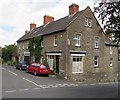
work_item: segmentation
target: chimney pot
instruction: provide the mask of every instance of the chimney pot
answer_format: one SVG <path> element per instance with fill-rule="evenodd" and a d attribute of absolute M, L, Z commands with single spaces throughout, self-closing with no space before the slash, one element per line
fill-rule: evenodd
<path fill-rule="evenodd" d="M 31 23 L 30 26 L 30 30 L 34 29 L 35 27 L 36 29 L 36 24 L 35 23 Z"/>
<path fill-rule="evenodd" d="M 53 16 L 45 15 L 44 18 L 44 25 L 54 21 L 54 17 Z"/>
<path fill-rule="evenodd" d="M 74 3 L 70 5 L 69 8 L 69 15 L 71 15 L 79 11 L 79 5 L 78 5 Z"/>

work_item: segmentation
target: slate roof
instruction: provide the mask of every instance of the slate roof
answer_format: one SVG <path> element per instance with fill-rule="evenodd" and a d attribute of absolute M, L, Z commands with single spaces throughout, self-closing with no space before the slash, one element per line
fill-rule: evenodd
<path fill-rule="evenodd" d="M 28 33 L 24 35 L 19 39 L 16 41 L 18 42 L 22 41 L 27 40 L 35 36 L 45 35 L 57 32 L 62 31 L 64 31 L 75 19 L 79 16 L 83 14 L 81 13 L 83 13 L 85 9 L 81 11 L 80 11 L 75 14 L 66 16 L 67 17 L 62 18 L 52 22 L 45 25 L 43 25 L 32 30 Z"/>

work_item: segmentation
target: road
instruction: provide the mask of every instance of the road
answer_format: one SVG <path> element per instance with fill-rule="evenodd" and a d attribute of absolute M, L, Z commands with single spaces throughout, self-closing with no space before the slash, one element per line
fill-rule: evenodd
<path fill-rule="evenodd" d="M 75 82 L 58 78 L 54 77 L 39 76 L 35 76 L 29 73 L 24 72 L 26 71 L 21 71 L 14 68 L 16 67 L 14 67 L 3 65 L 2 68 L 2 98 L 118 98 L 118 85 L 117 83 L 103 84 L 97 84 L 91 83 L 91 84 Z"/>

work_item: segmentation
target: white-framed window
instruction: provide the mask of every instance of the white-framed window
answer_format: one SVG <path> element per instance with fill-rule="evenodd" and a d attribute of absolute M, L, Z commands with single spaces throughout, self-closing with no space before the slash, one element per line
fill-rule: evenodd
<path fill-rule="evenodd" d="M 55 34 L 54 39 L 54 46 L 57 46 L 57 36 Z"/>
<path fill-rule="evenodd" d="M 80 34 L 76 34 L 75 39 L 76 37 L 76 42 L 75 46 L 80 46 Z"/>
<path fill-rule="evenodd" d="M 25 48 L 23 44 L 23 46 L 23 51 Z"/>
<path fill-rule="evenodd" d="M 112 62 L 113 58 L 111 56 L 110 58 L 110 67 L 112 67 Z"/>
<path fill-rule="evenodd" d="M 72 70 L 72 74 L 81 73 L 83 73 L 83 60 L 82 56 L 73 56 L 73 61 Z"/>
<path fill-rule="evenodd" d="M 26 49 L 28 49 L 28 43 L 26 46 Z"/>
<path fill-rule="evenodd" d="M 48 55 L 47 58 L 48 56 L 47 60 L 48 58 L 48 63 L 51 71 L 52 70 L 53 70 L 54 57 L 54 56 L 55 55 Z"/>
<path fill-rule="evenodd" d="M 92 19 L 87 17 L 85 17 L 85 26 L 90 27 L 92 27 Z"/>
<path fill-rule="evenodd" d="M 99 64 L 99 58 L 100 57 L 96 56 L 94 58 L 94 67 L 98 67 L 99 66 L 98 62 Z"/>
<path fill-rule="evenodd" d="M 94 38 L 94 43 L 95 41 L 94 46 L 95 48 L 99 48 L 99 39 L 96 35 Z"/>
<path fill-rule="evenodd" d="M 41 41 L 41 47 L 44 47 L 44 43 L 45 42 Z"/>
<path fill-rule="evenodd" d="M 112 51 L 112 47 L 110 47 L 110 54 L 114 53 Z"/>

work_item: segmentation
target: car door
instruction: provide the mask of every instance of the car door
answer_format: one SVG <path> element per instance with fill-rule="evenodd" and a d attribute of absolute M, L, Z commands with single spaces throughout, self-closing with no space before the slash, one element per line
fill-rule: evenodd
<path fill-rule="evenodd" d="M 35 68 L 35 64 L 36 63 L 32 64 L 31 68 L 31 72 L 34 73 Z"/>
<path fill-rule="evenodd" d="M 31 72 L 32 72 L 34 64 L 31 64 L 28 69 L 30 73 Z"/>

